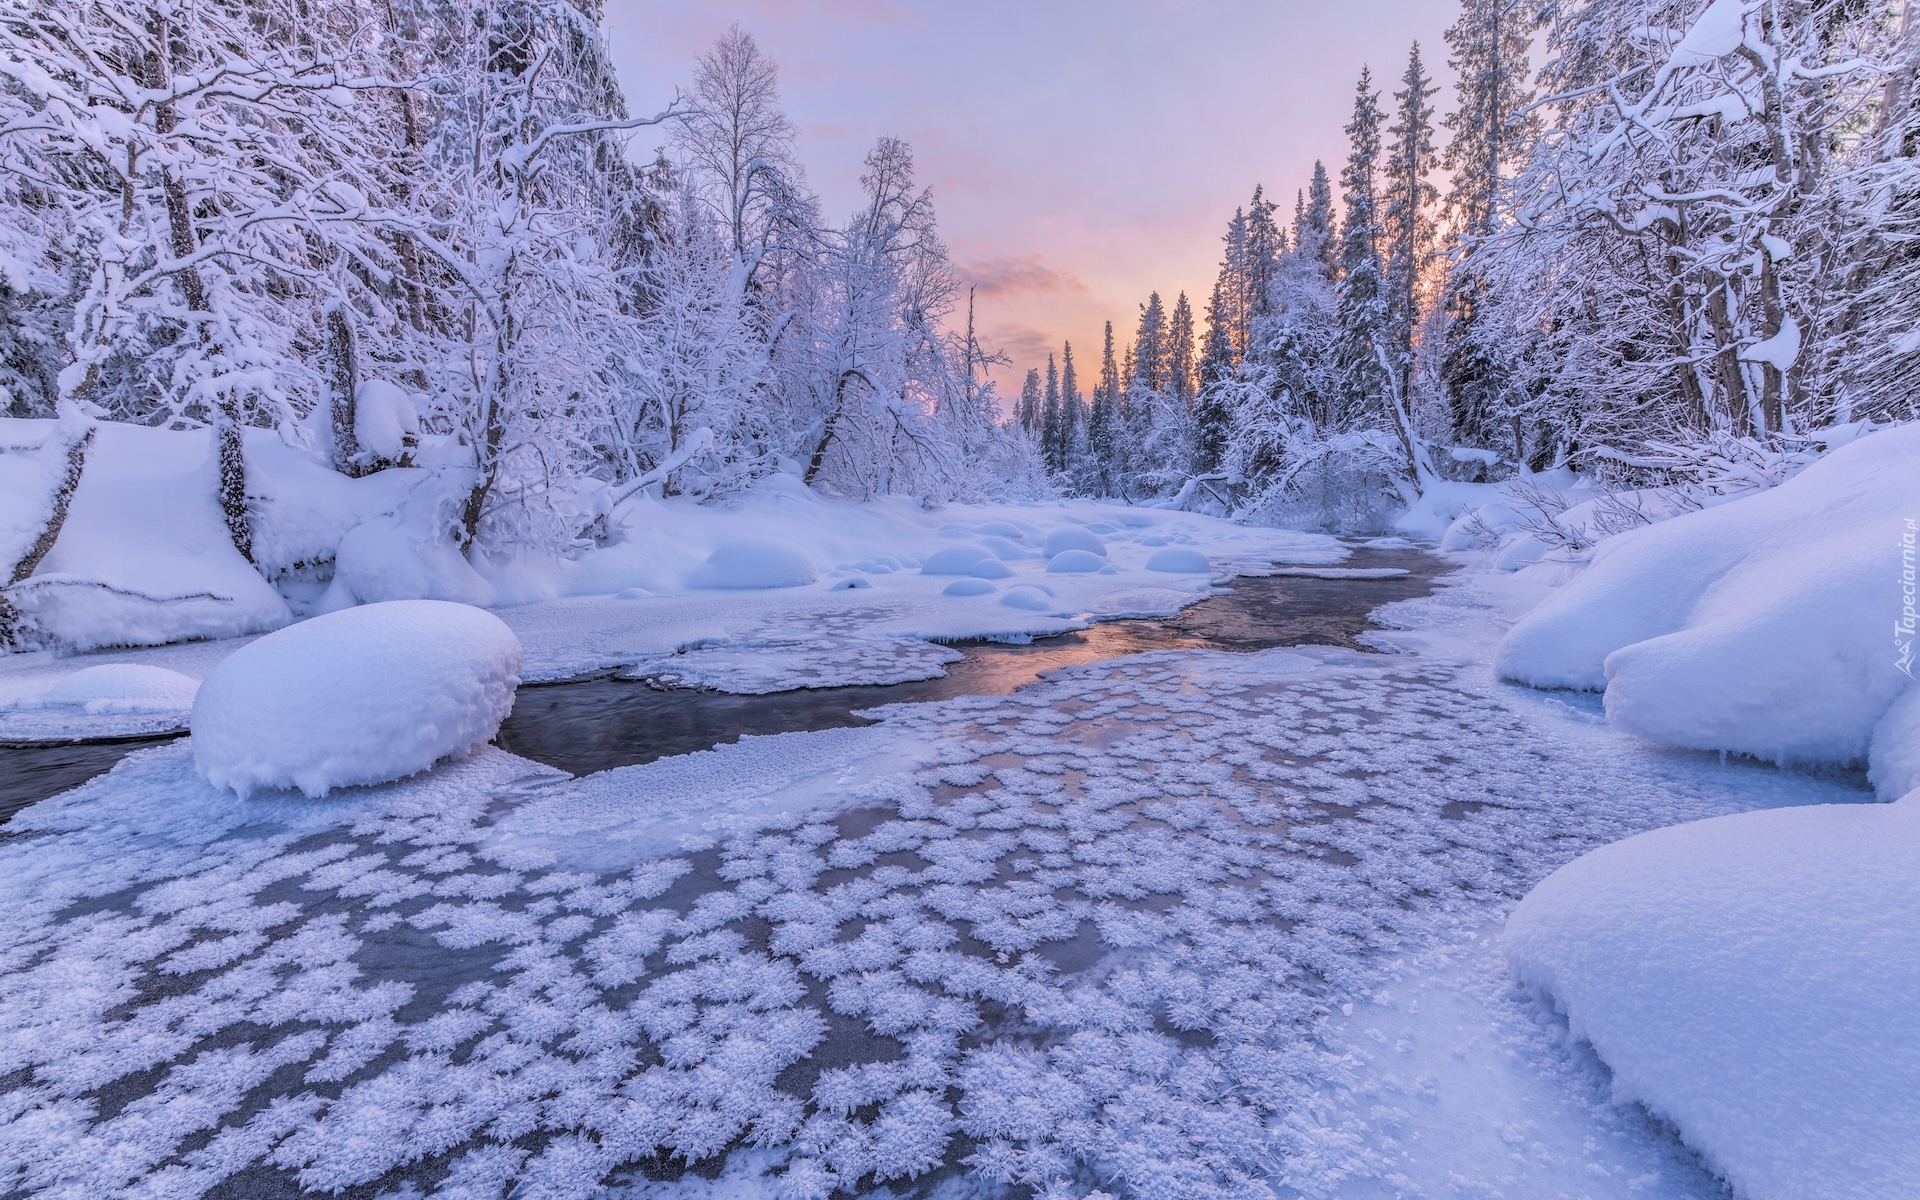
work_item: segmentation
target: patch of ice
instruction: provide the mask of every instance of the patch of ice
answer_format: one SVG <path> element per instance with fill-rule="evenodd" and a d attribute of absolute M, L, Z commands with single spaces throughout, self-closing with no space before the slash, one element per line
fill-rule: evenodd
<path fill-rule="evenodd" d="M 204 779 L 244 796 L 260 788 L 297 788 L 311 798 L 339 787 L 379 783 L 410 776 L 490 741 L 511 708 L 521 659 L 519 641 L 500 619 L 480 609 L 438 601 L 410 599 L 337 611 L 278 631 L 237 650 L 209 673 L 193 702 L 191 725 L 195 761 Z"/>

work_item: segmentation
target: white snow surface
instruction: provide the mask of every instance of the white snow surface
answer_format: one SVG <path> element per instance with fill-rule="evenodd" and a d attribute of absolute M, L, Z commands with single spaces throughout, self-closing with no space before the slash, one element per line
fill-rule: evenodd
<path fill-rule="evenodd" d="M 58 539 L 31 577 L 7 591 L 12 600 L 35 624 L 68 650 L 147 645 L 201 638 L 223 638 L 275 629 L 292 618 L 286 602 L 234 548 L 217 503 L 217 471 L 207 431 L 178 432 L 117 423 L 100 423 Z M 9 438 L 19 436 L 18 426 L 45 423 L 0 420 Z M 43 522 L 47 495 L 41 490 L 32 500 Z"/>
<path fill-rule="evenodd" d="M 45 691 L 19 701 L 17 707 L 31 709 L 76 708 L 88 714 L 177 712 L 190 709 L 199 682 L 178 672 L 152 666 L 116 663 L 92 666 L 70 674 Z"/>
<path fill-rule="evenodd" d="M 1876 1200 L 1920 1194 L 1920 1024 L 1913 1011 L 1920 984 L 1920 799 L 1888 805 L 1819 806 L 1737 814 L 1648 832 L 1591 852 L 1554 873 L 1520 903 L 1507 927 L 1505 948 L 1519 979 L 1549 995 L 1612 1069 L 1616 1091 L 1670 1120 L 1746 1200 Z"/>
<path fill-rule="evenodd" d="M 1541 687 L 1605 689 L 1607 713 L 1622 729 L 1679 746 L 1734 751 L 1781 761 L 1856 763 L 1865 760 L 1875 726 L 1910 680 L 1897 666 L 1897 640 L 1888 636 L 1901 617 L 1902 540 L 1917 515 L 1912 489 L 1920 459 L 1920 425 L 1908 424 L 1865 437 L 1832 452 L 1781 486 L 1604 539 L 1595 550 L 1591 564 L 1516 625 L 1500 649 L 1496 667 L 1502 677 Z"/>
<path fill-rule="evenodd" d="M 463 756 L 490 741 L 511 709 L 521 658 L 519 643 L 505 623 L 481 609 L 440 601 L 409 599 L 333 612 L 268 635 L 242 648 L 216 666 L 199 688 L 191 714 L 193 756 L 199 772 L 211 785 L 247 796 L 259 788 L 297 789 L 313 798 L 337 788 L 388 782 L 418 773 L 451 756 Z"/>
<path fill-rule="evenodd" d="M 1909 685 L 1881 719 L 1874 731 L 1869 754 L 1869 778 L 1882 797 L 1890 800 L 1906 797 L 1920 789 L 1920 687 Z"/>
<path fill-rule="evenodd" d="M 1552 1195 L 1715 1200 L 1715 1185 L 1652 1123 L 1604 1105 L 1605 1073 L 1510 996 L 1488 1002 L 1432 961 L 1484 953 L 1483 933 L 1538 881 L 1582 852 L 1670 822 L 1772 805 L 1858 799 L 1846 784 L 1634 742 L 1584 708 L 1496 684 L 1487 655 L 1528 582 L 1475 578 L 1382 614 L 1393 653 L 1166 651 L 1061 671 L 1015 694 L 875 709 L 875 727 L 784 735 L 573 781 L 491 748 L 401 782 L 313 800 L 267 792 L 243 800 L 198 778 L 186 744 L 138 752 L 105 777 L 19 814 L 0 850 L 0 1189 L 44 1196 L 262 1194 L 299 1189 L 390 1195 L 654 1196 L 992 1195 L 1009 1183 L 1043 1196 L 1206 1198 Z M 1510 1155 L 1461 1175 L 1464 1147 L 1491 1145 L 1490 1127 Z M 1457 1027 L 1491 1004 L 1482 1038 Z M 663 1182 L 688 1160 L 718 1168 Z"/>

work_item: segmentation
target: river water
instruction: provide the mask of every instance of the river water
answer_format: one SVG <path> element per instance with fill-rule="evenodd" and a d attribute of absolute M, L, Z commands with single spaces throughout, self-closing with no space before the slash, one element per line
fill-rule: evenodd
<path fill-rule="evenodd" d="M 1240 577 L 1226 590 L 1170 618 L 1117 620 L 1021 645 L 980 641 L 955 644 L 964 656 L 937 679 L 887 685 L 841 687 L 746 695 L 691 689 L 663 689 L 641 681 L 604 678 L 521 687 L 496 743 L 510 752 L 579 775 L 710 748 L 746 736 L 866 725 L 859 711 L 891 703 L 929 701 L 964 695 L 1004 695 L 1056 669 L 1160 649 L 1201 648 L 1240 652 L 1299 644 L 1359 647 L 1371 611 L 1384 604 L 1426 594 L 1446 565 L 1419 550 L 1357 548 L 1341 568 L 1405 570 L 1405 575 L 1384 578 Z M 0 746 L 0 823 L 28 805 L 76 786 L 108 770 L 129 752 L 168 740 L 161 738 L 98 742 Z"/>

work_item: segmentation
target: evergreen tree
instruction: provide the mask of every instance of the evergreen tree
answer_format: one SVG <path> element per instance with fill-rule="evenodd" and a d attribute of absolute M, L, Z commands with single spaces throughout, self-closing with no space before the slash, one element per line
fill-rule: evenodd
<path fill-rule="evenodd" d="M 1246 218 L 1246 244 L 1241 318 L 1244 324 L 1240 335 L 1243 354 L 1254 323 L 1270 311 L 1271 289 L 1280 256 L 1286 248 L 1286 233 L 1273 217 L 1278 205 L 1263 198 L 1263 187 L 1257 185 Z"/>
<path fill-rule="evenodd" d="M 1500 179 L 1538 136 L 1538 118 L 1518 115 L 1530 102 L 1528 48 L 1536 22 L 1525 0 L 1465 0 L 1460 18 L 1445 34 L 1451 50 L 1450 64 L 1457 73 L 1458 108 L 1441 119 L 1451 136 L 1440 163 L 1452 176 L 1445 207 L 1450 220 L 1451 262 L 1442 302 L 1447 318 L 1441 377 L 1448 401 L 1453 436 L 1465 443 L 1489 446 L 1505 441 L 1496 427 L 1499 398 L 1506 386 L 1501 365 L 1485 348 L 1479 334 L 1488 289 L 1484 272 L 1467 257 L 1493 230 Z"/>
<path fill-rule="evenodd" d="M 1233 417 L 1231 385 L 1234 379 L 1234 357 L 1225 321 L 1221 313 L 1224 303 L 1223 288 L 1217 281 L 1206 314 L 1207 329 L 1204 349 L 1198 369 L 1199 381 L 1195 413 L 1196 469 L 1202 472 L 1215 471 L 1221 464 L 1229 439 Z"/>
<path fill-rule="evenodd" d="M 1040 439 L 1043 414 L 1040 373 L 1037 368 L 1028 371 L 1023 384 L 1017 412 L 1018 423 L 1037 444 Z"/>
<path fill-rule="evenodd" d="M 1332 277 L 1336 269 L 1339 247 L 1334 228 L 1334 200 L 1328 175 L 1323 163 L 1316 160 L 1309 187 L 1306 192 L 1303 203 L 1297 204 L 1293 235 L 1293 245 L 1296 250 L 1319 260 L 1328 279 Z"/>
<path fill-rule="evenodd" d="M 1382 222 L 1386 246 L 1385 277 L 1385 313 L 1387 350 L 1398 396 L 1408 398 L 1414 356 L 1413 339 L 1421 318 L 1420 286 L 1432 260 L 1433 228 L 1429 210 L 1439 196 L 1427 179 L 1434 163 L 1432 108 L 1428 101 L 1438 90 L 1426 77 L 1417 41 L 1412 47 L 1402 89 L 1393 94 L 1398 102 L 1397 121 L 1389 130 L 1395 137 L 1387 156 L 1385 205 Z"/>
<path fill-rule="evenodd" d="M 1070 341 L 1063 346 L 1059 409 L 1060 417 L 1053 454 L 1056 470 L 1066 470 L 1071 463 L 1075 454 L 1082 418 L 1082 398 L 1078 388 L 1076 371 Z"/>
<path fill-rule="evenodd" d="M 1168 395 L 1182 407 L 1191 407 L 1195 397 L 1196 379 L 1194 316 L 1189 302 L 1184 292 L 1179 292 L 1170 319 L 1168 342 Z"/>
<path fill-rule="evenodd" d="M 1237 207 L 1224 236 L 1225 250 L 1217 280 L 1224 302 L 1222 311 L 1236 363 L 1245 352 L 1247 327 L 1248 225 L 1244 210 Z"/>
<path fill-rule="evenodd" d="M 1352 120 L 1346 128 L 1351 150 L 1342 174 L 1344 213 L 1339 251 L 1338 320 L 1340 330 L 1339 363 L 1342 379 L 1343 422 L 1364 422 L 1374 412 L 1386 389 L 1378 361 L 1378 348 L 1385 346 L 1385 297 L 1379 253 L 1380 230 L 1376 185 L 1381 148 L 1378 94 L 1372 90 L 1370 72 L 1363 67 L 1356 91 Z"/>
<path fill-rule="evenodd" d="M 1055 447 L 1059 443 L 1061 424 L 1061 410 L 1059 378 L 1055 357 L 1049 354 L 1046 372 L 1042 411 L 1040 444 L 1042 453 L 1050 468 L 1058 469 L 1053 457 Z"/>
<path fill-rule="evenodd" d="M 1143 390 L 1158 394 L 1167 393 L 1169 346 L 1166 312 L 1158 293 L 1154 292 L 1147 303 L 1141 306 L 1141 314 L 1134 344 L 1134 378 Z"/>
<path fill-rule="evenodd" d="M 1093 392 L 1087 431 L 1087 447 L 1091 465 L 1092 492 L 1097 495 L 1114 495 L 1121 434 L 1121 377 L 1116 363 L 1112 321 L 1105 323 L 1100 379 Z"/>

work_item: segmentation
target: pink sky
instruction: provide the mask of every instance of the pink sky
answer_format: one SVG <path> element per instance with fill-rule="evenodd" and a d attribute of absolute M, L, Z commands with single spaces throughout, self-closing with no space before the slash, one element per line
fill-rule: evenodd
<path fill-rule="evenodd" d="M 962 276 L 975 284 L 981 340 L 1012 355 L 1014 366 L 997 373 L 1004 394 L 1065 339 L 1088 374 L 1097 369 L 1102 322 L 1111 319 L 1123 343 L 1149 291 L 1187 292 L 1198 314 L 1211 290 L 1226 221 L 1260 183 L 1290 211 L 1316 156 L 1338 171 L 1357 72 L 1367 63 L 1384 93 L 1398 85 L 1412 41 L 1419 40 L 1429 71 L 1450 86 L 1441 32 L 1455 17 L 1454 0 L 824 0 L 607 0 L 606 30 L 633 111 L 659 107 L 691 76 L 691 62 L 730 24 L 738 22 L 780 66 L 784 105 L 801 132 L 799 152 L 831 218 L 853 210 L 861 158 L 877 136 L 890 133 L 913 143 L 922 182 L 933 188 L 944 236 Z"/>

